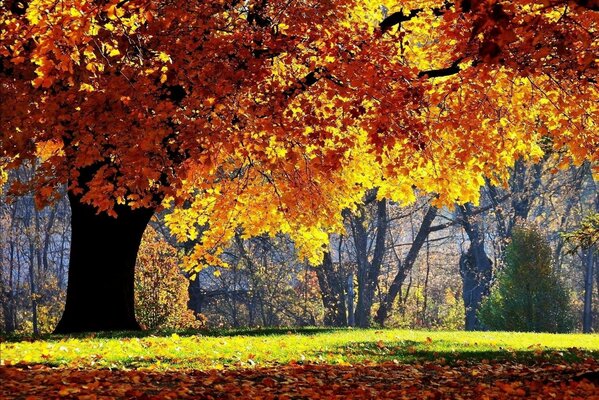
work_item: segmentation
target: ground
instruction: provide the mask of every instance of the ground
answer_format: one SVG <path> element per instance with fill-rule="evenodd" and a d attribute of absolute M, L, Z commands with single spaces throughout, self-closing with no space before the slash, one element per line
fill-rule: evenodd
<path fill-rule="evenodd" d="M 53 398 L 91 399 L 126 398 L 150 399 L 217 398 L 310 399 L 314 398 L 425 399 L 457 398 L 472 399 L 528 398 L 543 399 L 599 399 L 599 335 L 560 335 L 498 332 L 439 332 L 392 330 L 253 330 L 247 331 L 120 334 L 108 336 L 52 337 L 29 340 L 9 337 L 0 346 L 0 398 L 46 399 Z"/>

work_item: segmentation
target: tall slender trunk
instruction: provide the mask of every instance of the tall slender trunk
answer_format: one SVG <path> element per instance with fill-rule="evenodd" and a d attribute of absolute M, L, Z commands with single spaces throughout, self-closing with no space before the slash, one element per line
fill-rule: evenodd
<path fill-rule="evenodd" d="M 66 333 L 94 331 L 139 330 L 140 326 L 135 319 L 134 308 L 134 271 L 137 254 L 143 233 L 155 210 L 143 208 L 133 210 L 126 206 L 117 206 L 115 210 L 119 217 L 113 218 L 104 213 L 97 214 L 95 207 L 81 203 L 80 198 L 69 192 L 68 197 L 72 212 L 71 227 L 72 236 L 68 278 L 67 296 L 65 310 L 54 333 Z"/>
<path fill-rule="evenodd" d="M 354 277 L 353 272 L 348 275 L 347 280 L 347 324 L 352 327 L 355 326 L 354 300 L 355 296 L 354 285 Z"/>
<path fill-rule="evenodd" d="M 377 312 L 375 319 L 380 325 L 384 325 L 388 317 L 394 303 L 408 274 L 412 268 L 422 247 L 431 231 L 431 227 L 432 223 L 436 217 L 438 211 L 436 207 L 430 206 L 421 223 L 420 227 L 404 260 L 400 263 L 398 271 L 394 279 Z"/>
<path fill-rule="evenodd" d="M 11 220 L 11 224 L 5 236 L 6 242 L 0 241 L 0 265 L 4 265 L 8 264 L 8 279 L 7 286 L 3 287 L 0 281 L 0 288 L 3 292 L 4 300 L 2 303 L 2 307 L 4 318 L 4 331 L 7 333 L 12 333 L 16 329 L 15 322 L 15 292 L 13 276 L 14 276 L 14 248 L 12 236 L 15 212 L 13 211 Z M 5 258 L 4 251 L 4 246 L 8 246 L 8 260 Z"/>
<path fill-rule="evenodd" d="M 359 215 L 352 216 L 351 220 L 352 234 L 356 251 L 357 277 L 357 300 L 354 317 L 356 326 L 361 327 L 366 327 L 370 324 L 369 317 L 372 305 L 372 298 L 374 294 L 371 283 L 369 279 L 369 272 L 370 264 L 368 261 L 368 233 L 364 225 L 365 219 L 364 213 L 366 211 L 362 208 Z"/>
<path fill-rule="evenodd" d="M 595 270 L 594 272 L 599 257 L 597 245 L 584 249 L 583 248 L 582 259 L 585 271 L 584 280 L 585 278 L 583 317 L 583 333 L 589 333 L 592 331 L 593 323 L 593 311 L 592 307 L 593 303 L 593 289 Z M 595 190 L 594 209 L 595 212 L 599 212 L 599 192 L 597 189 L 597 184 L 595 180 L 591 180 Z M 599 288 L 599 275 L 597 275 L 598 290 Z"/>
<path fill-rule="evenodd" d="M 11 292 L 9 303 L 11 312 L 9 314 L 11 318 L 10 326 L 7 325 L 7 332 L 11 332 L 17 329 L 18 326 L 17 299 L 19 293 L 20 271 L 21 265 L 18 259 L 18 252 L 15 241 L 11 238 L 10 243 L 10 270 L 11 272 L 9 280 L 9 285 Z M 16 272 L 14 271 L 16 264 Z"/>
<path fill-rule="evenodd" d="M 430 242 L 427 236 L 426 243 L 426 270 L 423 291 L 423 305 L 421 313 L 421 317 L 422 323 L 425 327 L 430 327 L 429 321 L 427 321 L 426 317 L 428 302 L 428 287 L 431 267 L 430 262 Z"/>
<path fill-rule="evenodd" d="M 49 251 L 50 247 L 53 228 L 56 218 L 56 207 L 51 207 L 49 216 L 47 224 L 43 233 L 43 247 L 41 255 L 41 258 L 44 272 L 48 271 L 49 267 Z"/>
<path fill-rule="evenodd" d="M 59 254 L 58 269 L 58 287 L 62 290 L 66 287 L 65 270 L 65 254 L 67 247 L 67 233 L 65 228 L 61 234 L 60 250 Z"/>
<path fill-rule="evenodd" d="M 38 297 L 35 272 L 35 259 L 34 255 L 35 249 L 33 244 L 33 240 L 30 236 L 29 241 L 29 274 L 30 294 L 31 300 L 32 322 L 33 332 L 34 336 L 39 334 L 38 318 Z"/>
<path fill-rule="evenodd" d="M 595 256 L 593 247 L 589 249 L 585 249 L 583 253 L 583 261 L 585 269 L 584 279 L 585 277 L 584 294 L 583 321 L 583 333 L 591 333 L 592 329 L 593 321 L 592 298 L 593 290 Z"/>

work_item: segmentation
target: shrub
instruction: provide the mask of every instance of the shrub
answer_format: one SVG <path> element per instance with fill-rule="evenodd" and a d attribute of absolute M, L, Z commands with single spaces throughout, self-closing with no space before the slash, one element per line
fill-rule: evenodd
<path fill-rule="evenodd" d="M 136 316 L 142 327 L 149 329 L 172 329 L 201 328 L 203 324 L 202 317 L 189 310 L 187 304 L 189 300 L 188 289 L 188 279 L 182 274 L 178 264 L 177 250 L 164 240 L 160 236 L 153 228 L 147 227 L 138 256 L 136 267 L 135 286 L 135 306 Z"/>
<path fill-rule="evenodd" d="M 566 332 L 573 329 L 574 323 L 569 297 L 561 282 L 551 269 L 551 247 L 536 229 L 527 227 L 520 227 L 513 230 L 511 242 L 505 250 L 505 267 L 498 275 L 489 295 L 484 301 L 479 312 L 479 318 L 486 327 L 493 330 L 548 332 Z"/>

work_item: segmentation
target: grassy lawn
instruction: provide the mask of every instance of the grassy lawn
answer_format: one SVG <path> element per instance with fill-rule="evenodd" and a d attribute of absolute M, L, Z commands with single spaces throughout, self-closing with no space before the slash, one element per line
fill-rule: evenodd
<path fill-rule="evenodd" d="M 390 330 L 367 330 L 349 329 L 329 330 L 312 328 L 299 330 L 272 329 L 240 331 L 118 334 L 109 336 L 51 337 L 34 340 L 8 339 L 0 344 L 0 358 L 5 366 L 22 363 L 84 368 L 147 369 L 165 370 L 176 369 L 212 369 L 258 367 L 269 367 L 284 364 L 325 364 L 342 365 L 386 362 L 411 363 L 433 360 L 452 364 L 461 360 L 483 362 L 487 360 L 506 360 L 522 362 L 549 361 L 560 359 L 576 361 L 585 358 L 599 359 L 599 335 L 514 333 L 508 332 L 461 332 Z"/>

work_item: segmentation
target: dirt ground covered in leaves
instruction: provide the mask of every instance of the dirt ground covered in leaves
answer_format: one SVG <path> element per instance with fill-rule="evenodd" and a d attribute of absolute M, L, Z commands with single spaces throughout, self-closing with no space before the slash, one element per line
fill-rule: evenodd
<path fill-rule="evenodd" d="M 12 338 L 0 343 L 0 399 L 75 399 L 79 400 L 120 399 L 489 399 L 599 399 L 599 335 L 564 335 L 498 332 L 461 332 L 386 330 L 271 330 L 236 332 L 140 333 L 139 338 L 128 332 L 106 336 L 86 335 L 78 337 Z"/>
<path fill-rule="evenodd" d="M 540 363 L 532 365 L 507 362 L 461 362 L 451 365 L 435 362 L 406 364 L 389 362 L 348 366 L 287 364 L 277 367 L 198 371 L 162 371 L 58 368 L 37 364 L 0 367 L 0 399 L 66 399 L 93 400 L 117 398 L 130 399 L 331 399 L 355 398 L 360 399 L 496 399 L 522 398 L 543 399 L 599 399 L 599 363 L 594 358 L 575 363 Z"/>

